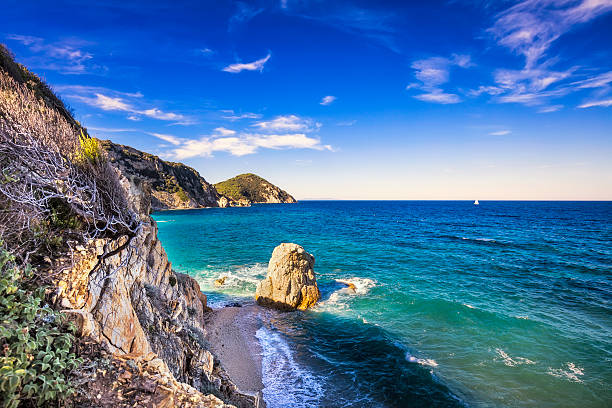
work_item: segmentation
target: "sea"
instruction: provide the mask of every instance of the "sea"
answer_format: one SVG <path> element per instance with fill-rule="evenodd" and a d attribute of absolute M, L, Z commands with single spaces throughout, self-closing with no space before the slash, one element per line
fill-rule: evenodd
<path fill-rule="evenodd" d="M 175 270 L 195 277 L 214 308 L 234 303 L 252 304 L 257 282 L 266 277 L 267 263 L 276 245 L 293 241 L 315 256 L 315 271 L 322 298 L 315 307 L 303 312 L 273 313 L 255 335 L 262 346 L 263 395 L 268 407 L 612 407 L 612 202 L 481 201 L 479 206 L 470 201 L 303 201 L 296 204 L 264 204 L 241 208 L 216 208 L 159 212 L 152 215 L 158 223 L 160 239 Z M 223 287 L 214 287 L 215 278 L 228 277 Z M 347 283 L 353 283 L 355 290 L 347 289 Z"/>

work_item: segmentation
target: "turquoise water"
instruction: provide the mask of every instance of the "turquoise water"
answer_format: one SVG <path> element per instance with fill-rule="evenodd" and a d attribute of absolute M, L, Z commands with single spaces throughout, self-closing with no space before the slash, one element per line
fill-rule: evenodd
<path fill-rule="evenodd" d="M 312 311 L 276 314 L 257 335 L 264 348 L 264 397 L 270 406 L 345 406 L 596 407 L 612 407 L 612 203 L 582 202 L 482 202 L 478 207 L 469 202 L 357 202 L 309 201 L 291 205 L 256 205 L 249 208 L 207 209 L 155 213 L 161 239 L 175 270 L 195 276 L 213 306 L 252 299 L 256 283 L 265 276 L 267 263 L 274 247 L 282 242 L 297 242 L 316 257 L 315 271 L 324 298 Z M 358 293 L 349 293 L 338 280 L 354 282 Z M 212 281 L 221 276 L 229 276 L 223 289 L 215 288 Z"/>

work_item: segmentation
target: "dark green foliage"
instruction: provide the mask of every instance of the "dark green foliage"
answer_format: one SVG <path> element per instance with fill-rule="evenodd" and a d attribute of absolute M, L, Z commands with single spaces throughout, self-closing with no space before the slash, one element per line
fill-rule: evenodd
<path fill-rule="evenodd" d="M 13 257 L 3 249 L 0 249 L 0 402 L 3 407 L 12 408 L 22 405 L 49 406 L 52 402 L 66 398 L 74 392 L 68 378 L 69 372 L 81 365 L 81 360 L 71 351 L 74 340 L 74 325 L 66 323 L 62 315 L 44 304 L 44 289 L 32 282 L 33 274 L 31 269 L 21 270 L 15 266 Z"/>
<path fill-rule="evenodd" d="M 169 283 L 171 287 L 174 287 L 176 285 L 177 281 L 176 277 L 173 275 L 172 274 L 169 278 Z"/>
<path fill-rule="evenodd" d="M 273 185 L 263 178 L 251 173 L 245 173 L 237 176 L 225 181 L 215 184 L 215 187 L 219 193 L 236 201 L 243 200 L 248 200 L 254 202 L 267 202 L 269 194 L 273 191 L 278 191 L 278 196 L 282 201 L 293 202 L 293 198 L 286 192 Z"/>

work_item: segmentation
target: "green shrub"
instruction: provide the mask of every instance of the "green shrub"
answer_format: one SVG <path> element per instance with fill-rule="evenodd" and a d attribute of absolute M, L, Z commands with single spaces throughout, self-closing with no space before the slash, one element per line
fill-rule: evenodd
<path fill-rule="evenodd" d="M 15 266 L 13 256 L 3 249 L 0 249 L 0 406 L 7 408 L 15 408 L 21 405 L 47 406 L 54 401 L 61 400 L 71 395 L 74 391 L 68 379 L 69 372 L 79 366 L 81 361 L 71 350 L 74 339 L 74 325 L 66 323 L 62 315 L 44 304 L 44 287 L 31 288 L 33 273 L 31 269 L 21 270 Z"/>
<path fill-rule="evenodd" d="M 186 193 L 183 189 L 179 187 L 178 191 L 176 193 L 180 200 L 184 202 L 189 201 L 189 198 Z"/>

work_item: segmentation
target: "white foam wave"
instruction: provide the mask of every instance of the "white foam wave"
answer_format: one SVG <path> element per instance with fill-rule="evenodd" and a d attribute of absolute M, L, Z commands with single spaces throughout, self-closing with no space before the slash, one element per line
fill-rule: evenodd
<path fill-rule="evenodd" d="M 578 377 L 584 375 L 584 369 L 576 366 L 574 362 L 567 362 L 562 368 L 554 369 L 549 366 L 547 373 L 550 375 L 560 378 L 564 378 L 572 382 L 576 382 L 580 383 L 584 382 Z"/>
<path fill-rule="evenodd" d="M 158 223 L 174 222 L 176 220 L 157 220 L 159 221 L 155 221 Z"/>
<path fill-rule="evenodd" d="M 267 273 L 267 265 L 261 264 L 255 264 L 253 265 L 246 265 L 216 272 L 208 271 L 204 273 L 209 276 L 206 280 L 205 285 L 205 290 L 217 291 L 232 295 L 243 296 L 253 296 L 257 283 L 265 277 Z M 215 286 L 214 281 L 225 277 L 223 284 L 219 286 Z"/>
<path fill-rule="evenodd" d="M 494 360 L 499 361 L 497 360 L 501 359 L 505 365 L 511 367 L 519 365 L 527 364 L 531 365 L 536 363 L 535 362 L 526 358 L 520 357 L 511 357 L 503 350 L 499 348 L 495 348 L 496 351 L 499 357 Z"/>
<path fill-rule="evenodd" d="M 438 366 L 438 364 L 434 359 L 430 359 L 418 358 L 414 356 L 413 356 L 408 352 L 407 352 L 405 357 L 408 362 L 417 363 L 423 366 L 436 367 Z"/>
<path fill-rule="evenodd" d="M 485 242 L 496 242 L 496 240 L 495 239 L 487 238 L 477 238 L 461 237 L 462 240 L 482 241 Z"/>
<path fill-rule="evenodd" d="M 352 277 L 354 278 L 340 279 L 336 279 L 336 281 L 348 286 L 335 291 L 331 294 L 328 299 L 319 303 L 315 308 L 315 310 L 331 310 L 336 311 L 341 310 L 345 310 L 349 308 L 347 301 L 356 296 L 361 296 L 367 294 L 371 288 L 376 286 L 376 282 L 368 278 L 364 278 Z"/>
<path fill-rule="evenodd" d="M 324 394 L 323 385 L 323 379 L 316 376 L 297 363 L 292 350 L 279 333 L 261 326 L 257 331 L 256 335 L 262 347 L 262 373 L 264 386 L 263 396 L 268 408 L 293 407 L 297 408 L 319 406 L 319 401 Z"/>
<path fill-rule="evenodd" d="M 354 278 L 342 279 L 335 279 L 336 282 L 343 283 L 349 287 L 340 289 L 348 294 L 352 294 L 363 295 L 369 292 L 371 288 L 376 286 L 376 282 L 372 280 L 367 278 L 363 278 L 353 277 Z"/>

